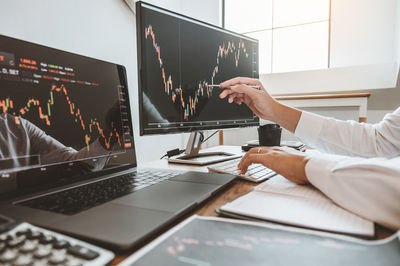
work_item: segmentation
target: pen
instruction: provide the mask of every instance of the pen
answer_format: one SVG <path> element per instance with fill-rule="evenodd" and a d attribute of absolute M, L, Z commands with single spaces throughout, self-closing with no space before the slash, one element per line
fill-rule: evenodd
<path fill-rule="evenodd" d="M 260 86 L 257 86 L 242 84 L 252 88 L 259 90 L 260 90 Z M 213 87 L 220 88 L 220 85 L 206 85 L 209 87 Z M 225 87 L 228 88 L 230 87 Z"/>

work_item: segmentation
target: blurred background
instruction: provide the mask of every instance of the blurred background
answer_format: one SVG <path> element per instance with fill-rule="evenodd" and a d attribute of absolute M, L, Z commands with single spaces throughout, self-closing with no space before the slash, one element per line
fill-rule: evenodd
<path fill-rule="evenodd" d="M 366 99 L 365 121 L 372 123 L 380 121 L 384 115 L 400 105 L 400 91 L 398 79 L 400 56 L 400 0 L 201 0 L 149 0 L 148 2 L 258 39 L 260 46 L 260 78 L 268 91 L 276 97 L 301 96 L 299 100 L 292 104 L 301 107 L 313 105 L 306 110 L 342 119 L 360 120 L 360 108 L 357 103 L 341 106 L 345 100 L 336 100 L 337 104 L 319 99 L 311 100 L 312 104 L 302 104 L 310 100 L 303 97 L 311 95 L 366 93 L 371 94 Z M 165 151 L 178 147 L 183 148 L 187 140 L 188 134 L 139 137 L 137 94 L 136 16 L 130 6 L 134 6 L 134 0 L 75 0 L 65 1 L 43 0 L 39 1 L 21 0 L 1 0 L 0 10 L 9 10 L 0 16 L 0 33 L 6 35 L 121 64 L 126 66 L 132 106 L 137 150 L 140 162 L 158 159 Z M 257 138 L 257 128 L 224 130 L 224 145 L 238 145 Z M 208 147 L 218 144 L 218 137 L 213 137 L 203 146 Z M 293 139 L 292 135 L 286 132 L 282 139 Z"/>

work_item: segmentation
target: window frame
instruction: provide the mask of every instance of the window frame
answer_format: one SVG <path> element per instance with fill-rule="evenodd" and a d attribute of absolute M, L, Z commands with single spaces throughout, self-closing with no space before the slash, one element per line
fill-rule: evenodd
<path fill-rule="evenodd" d="M 263 31 L 270 30 L 271 30 L 272 35 L 271 44 L 271 73 L 275 73 L 273 71 L 273 40 L 273 31 L 277 29 L 286 28 L 305 25 L 309 24 L 313 24 L 327 21 L 328 23 L 328 42 L 327 65 L 327 69 L 331 68 L 330 64 L 331 50 L 331 24 L 332 4 L 332 0 L 328 0 L 329 2 L 329 11 L 328 20 L 324 20 L 316 21 L 312 22 L 302 23 L 286 26 L 274 27 L 273 22 L 274 10 L 274 2 L 277 0 L 272 0 L 272 28 L 270 29 L 262 29 L 260 30 L 241 33 L 241 34 L 245 34 Z M 225 21 L 226 17 L 225 14 L 226 0 L 221 0 L 221 9 L 222 27 L 225 28 Z"/>

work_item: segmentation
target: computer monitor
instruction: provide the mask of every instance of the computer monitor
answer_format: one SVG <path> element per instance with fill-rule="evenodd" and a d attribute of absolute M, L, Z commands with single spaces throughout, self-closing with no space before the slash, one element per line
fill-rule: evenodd
<path fill-rule="evenodd" d="M 33 189 L 39 186 L 50 185 L 96 177 L 100 172 L 115 171 L 130 167 L 136 166 L 131 118 L 125 69 L 123 66 L 71 53 L 0 35 L 0 193 Z"/>
<path fill-rule="evenodd" d="M 258 78 L 258 41 L 249 37 L 235 33 L 219 27 L 142 2 L 136 2 L 139 86 L 140 135 L 176 133 L 181 132 L 196 132 L 202 130 L 246 127 L 259 125 L 259 120 L 246 105 L 230 104 L 218 97 L 222 90 L 212 86 L 229 79 L 240 76 Z M 186 152 L 186 159 L 193 163 L 210 163 L 210 158 L 200 158 L 196 155 L 199 145 L 199 136 L 192 133 Z"/>

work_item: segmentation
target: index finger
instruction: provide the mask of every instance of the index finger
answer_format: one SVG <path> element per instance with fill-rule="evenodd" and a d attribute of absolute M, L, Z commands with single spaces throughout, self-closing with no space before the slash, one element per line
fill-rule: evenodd
<path fill-rule="evenodd" d="M 233 91 L 229 89 L 224 89 L 222 93 L 220 93 L 219 97 L 222 99 L 229 95 L 233 93 Z"/>
<path fill-rule="evenodd" d="M 265 154 L 259 154 L 255 153 L 257 154 L 249 154 L 245 159 L 244 157 L 241 161 L 241 165 L 237 167 L 240 169 L 240 173 L 244 175 L 247 171 L 249 166 L 254 163 L 263 164 L 268 158 L 269 157 Z"/>
<path fill-rule="evenodd" d="M 257 86 L 261 85 L 260 81 L 259 80 L 245 77 L 237 77 L 220 83 L 220 87 L 223 88 L 236 85 L 243 84 L 255 86 Z"/>
<path fill-rule="evenodd" d="M 269 148 L 268 147 L 258 146 L 260 147 L 256 147 L 252 148 L 248 151 L 246 153 L 242 158 L 240 162 L 239 161 L 238 166 L 240 169 L 244 161 L 246 161 L 247 157 L 251 155 L 252 154 L 264 154 L 268 152 Z"/>
<path fill-rule="evenodd" d="M 246 95 L 252 98 L 257 97 L 258 93 L 260 93 L 260 91 L 258 90 L 256 90 L 246 85 L 240 84 L 242 85 L 238 85 L 232 86 L 228 89 L 226 89 L 218 96 L 222 99 L 229 95 L 234 94 L 239 94 L 243 96 Z"/>

